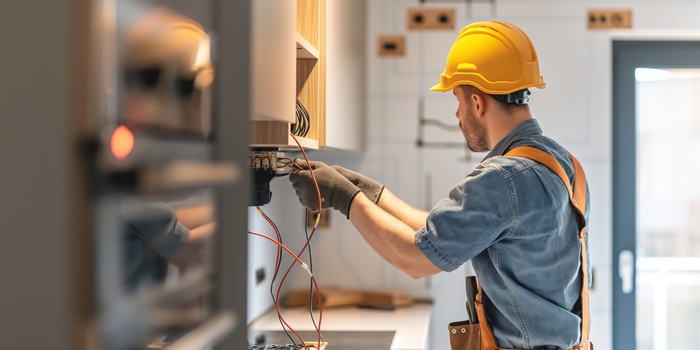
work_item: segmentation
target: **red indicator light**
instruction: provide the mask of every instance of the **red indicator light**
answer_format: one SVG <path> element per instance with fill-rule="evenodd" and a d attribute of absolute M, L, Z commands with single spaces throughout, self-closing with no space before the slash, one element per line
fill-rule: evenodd
<path fill-rule="evenodd" d="M 132 132 L 126 127 L 123 125 L 117 128 L 114 132 L 111 139 L 111 149 L 112 153 L 117 159 L 121 160 L 125 158 L 132 152 L 134 145 L 134 137 Z"/>

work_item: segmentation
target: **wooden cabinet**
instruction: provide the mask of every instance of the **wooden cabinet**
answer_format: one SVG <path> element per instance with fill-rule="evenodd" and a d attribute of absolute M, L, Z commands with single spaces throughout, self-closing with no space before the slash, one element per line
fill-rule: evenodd
<path fill-rule="evenodd" d="M 253 111 L 251 123 L 251 147 L 271 147 L 280 148 L 297 147 L 289 133 L 291 126 L 296 120 L 296 98 L 304 105 L 310 117 L 310 128 L 306 137 L 297 137 L 305 148 L 317 149 L 325 139 L 325 0 L 255 0 L 253 11 L 253 55 L 252 59 Z"/>
<path fill-rule="evenodd" d="M 289 135 L 290 125 L 296 121 L 296 97 L 308 112 L 310 121 L 308 135 L 298 138 L 303 147 L 314 149 L 328 145 L 335 148 L 360 150 L 361 121 L 364 114 L 365 0 L 255 0 L 254 5 L 253 105 L 254 111 L 251 123 L 251 147 L 297 148 L 296 143 Z M 290 46 L 294 46 L 296 54 L 290 54 Z M 328 75 L 334 77 L 329 86 Z M 327 104 L 330 96 L 333 103 Z"/>

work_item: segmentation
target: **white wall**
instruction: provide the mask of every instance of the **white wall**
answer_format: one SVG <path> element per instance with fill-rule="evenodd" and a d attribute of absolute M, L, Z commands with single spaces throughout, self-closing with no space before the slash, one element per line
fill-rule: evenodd
<path fill-rule="evenodd" d="M 595 288 L 591 296 L 592 326 L 591 336 L 598 349 L 611 349 L 611 285 L 613 276 L 611 250 L 611 46 L 609 32 L 586 30 L 586 8 L 632 8 L 634 29 L 690 29 L 699 27 L 700 5 L 698 1 L 664 0 L 609 1 L 499 0 L 496 6 L 496 19 L 514 23 L 526 31 L 531 38 L 538 52 L 542 74 L 548 84 L 547 89 L 533 91 L 531 107 L 546 135 L 556 139 L 576 155 L 586 170 L 591 191 L 590 243 L 592 264 L 595 269 Z M 425 6 L 451 6 L 457 9 L 458 26 L 454 31 L 415 32 L 406 30 L 406 8 L 420 5 L 418 0 L 368 1 L 367 26 L 367 106 L 366 117 L 366 146 L 363 154 L 323 151 L 311 153 L 312 158 L 349 167 L 377 179 L 409 203 L 426 209 L 443 196 L 482 159 L 480 154 L 465 160 L 466 151 L 451 149 L 421 149 L 416 147 L 418 108 L 418 98 L 425 99 L 425 116 L 454 124 L 455 99 L 451 94 L 432 93 L 427 89 L 437 82 L 450 47 L 460 28 L 474 21 L 493 19 L 488 4 L 476 4 L 469 12 L 465 4 L 430 4 Z M 335 212 L 331 229 L 321 230 L 314 242 L 318 283 L 358 287 L 401 288 L 418 293 L 429 293 L 435 300 L 431 343 L 434 350 L 449 349 L 446 322 L 465 318 L 465 313 L 460 306 L 464 303 L 463 268 L 449 274 L 440 274 L 425 280 L 415 281 L 394 270 L 367 247 L 349 222 Z M 301 215 L 296 213 L 299 207 L 286 180 L 276 180 L 278 188 L 270 208 L 276 211 L 291 229 L 289 241 L 303 237 Z M 376 37 L 381 34 L 405 34 L 408 54 L 402 58 L 380 58 L 376 56 Z M 462 135 L 433 129 L 426 131 L 426 138 L 435 141 L 463 141 Z M 307 283 L 302 277 L 289 284 L 300 286 Z"/>

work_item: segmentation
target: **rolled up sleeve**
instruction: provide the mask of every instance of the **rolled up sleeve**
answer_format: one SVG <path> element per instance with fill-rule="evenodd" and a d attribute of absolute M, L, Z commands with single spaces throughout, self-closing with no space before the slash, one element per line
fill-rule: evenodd
<path fill-rule="evenodd" d="M 444 271 L 453 271 L 503 237 L 511 231 L 516 222 L 514 203 L 516 203 L 511 184 L 493 167 L 480 165 L 451 191 L 448 198 L 442 199 L 428 215 L 425 226 L 416 232 L 415 241 L 418 247 L 433 264 Z"/>

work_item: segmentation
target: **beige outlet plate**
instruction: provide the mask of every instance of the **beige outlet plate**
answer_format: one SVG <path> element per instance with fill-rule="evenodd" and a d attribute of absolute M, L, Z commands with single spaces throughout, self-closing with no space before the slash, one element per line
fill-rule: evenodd
<path fill-rule="evenodd" d="M 405 55 L 405 37 L 401 35 L 384 35 L 378 37 L 377 43 L 377 47 L 378 55 L 381 56 L 400 57 Z"/>
<path fill-rule="evenodd" d="M 625 29 L 632 28 L 632 9 L 589 9 L 587 19 L 589 29 Z"/>
<path fill-rule="evenodd" d="M 418 7 L 416 8 L 409 8 L 407 11 L 407 23 L 408 29 L 415 30 L 453 30 L 455 27 L 455 8 L 440 8 Z"/>
<path fill-rule="evenodd" d="M 321 217 L 318 226 L 320 228 L 328 228 L 330 225 L 330 215 L 331 211 L 328 209 L 322 209 L 321 213 Z M 315 223 L 316 217 L 317 212 L 306 209 L 307 221 L 307 226 L 310 228 L 314 227 Z"/>

